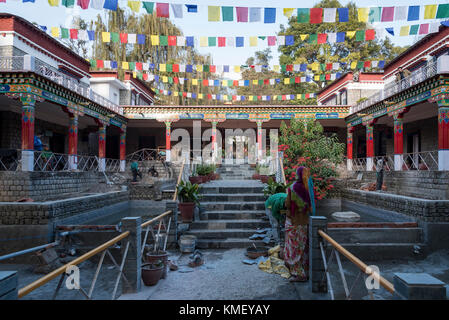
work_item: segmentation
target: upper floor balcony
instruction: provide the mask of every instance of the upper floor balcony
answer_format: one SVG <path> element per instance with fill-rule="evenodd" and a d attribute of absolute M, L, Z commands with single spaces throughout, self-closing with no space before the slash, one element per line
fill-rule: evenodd
<path fill-rule="evenodd" d="M 113 112 L 123 115 L 123 108 L 100 95 L 91 89 L 90 85 L 89 85 L 69 75 L 30 55 L 26 55 L 22 56 L 4 56 L 0 57 L 0 72 L 4 71 L 25 72 L 33 72 L 42 76 L 98 104 Z"/>

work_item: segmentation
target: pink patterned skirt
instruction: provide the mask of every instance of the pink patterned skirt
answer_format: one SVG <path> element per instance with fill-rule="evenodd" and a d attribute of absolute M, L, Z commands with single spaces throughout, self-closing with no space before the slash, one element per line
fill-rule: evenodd
<path fill-rule="evenodd" d="M 308 225 L 300 225 L 296 226 L 292 225 L 290 220 L 287 217 L 285 224 L 285 237 L 284 260 L 289 269 L 292 276 L 296 276 L 300 278 L 307 278 L 309 275 L 309 254 L 308 231 Z"/>

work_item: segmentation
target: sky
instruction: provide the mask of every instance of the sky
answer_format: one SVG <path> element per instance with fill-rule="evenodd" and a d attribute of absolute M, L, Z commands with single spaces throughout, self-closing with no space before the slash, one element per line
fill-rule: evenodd
<path fill-rule="evenodd" d="M 313 7 L 318 1 L 304 0 L 300 1 L 288 0 L 278 0 L 274 1 L 262 0 L 172 0 L 165 0 L 170 3 L 193 4 L 198 4 L 198 13 L 187 13 L 184 6 L 183 19 L 170 18 L 172 22 L 182 30 L 185 36 L 262 36 L 275 35 L 280 31 L 280 24 L 287 25 L 289 19 L 282 14 L 282 9 L 277 9 L 276 24 L 264 24 L 263 22 L 251 23 L 223 22 L 208 22 L 207 5 L 227 6 L 268 7 L 284 8 Z M 6 0 L 6 3 L 0 3 L 0 11 L 14 14 L 41 25 L 49 27 L 62 26 L 70 27 L 73 16 L 79 14 L 83 19 L 88 20 L 94 19 L 98 13 L 105 15 L 107 10 L 97 10 L 90 8 L 86 11 L 79 8 L 71 9 L 63 7 L 51 7 L 46 0 L 35 0 L 35 3 L 24 3 L 20 0 Z M 203 54 L 211 53 L 215 65 L 237 65 L 244 64 L 248 57 L 253 56 L 255 52 L 269 47 L 263 44 L 256 47 L 247 47 L 245 38 L 245 46 L 238 48 L 231 48 L 225 47 L 221 48 L 197 47 L 198 51 Z M 449 3 L 449 0 L 420 0 L 355 0 L 357 7 L 394 6 L 399 6 Z M 419 39 L 415 36 L 387 36 L 397 45 L 411 45 Z M 411 22 L 404 21 L 395 23 L 377 23 L 373 27 L 394 27 L 419 23 L 428 23 L 432 20 L 423 20 Z M 270 64 L 278 64 L 279 54 L 276 46 L 271 47 L 273 59 Z M 126 4 L 127 0 L 119 0 L 119 6 L 130 11 Z M 239 75 L 230 73 L 226 76 L 233 79 L 239 79 Z M 345 5 L 350 1 L 340 0 L 341 5 Z M 141 8 L 140 14 L 144 14 L 145 10 Z M 170 16 L 173 13 L 170 7 Z"/>

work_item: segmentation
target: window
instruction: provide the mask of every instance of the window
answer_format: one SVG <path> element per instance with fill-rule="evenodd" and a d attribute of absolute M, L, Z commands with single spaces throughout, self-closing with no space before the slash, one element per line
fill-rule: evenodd
<path fill-rule="evenodd" d="M 133 92 L 131 95 L 131 105 L 136 105 L 136 96 Z"/>
<path fill-rule="evenodd" d="M 341 95 L 341 103 L 339 104 L 343 105 L 347 105 L 347 92 L 346 90 L 342 92 Z"/>

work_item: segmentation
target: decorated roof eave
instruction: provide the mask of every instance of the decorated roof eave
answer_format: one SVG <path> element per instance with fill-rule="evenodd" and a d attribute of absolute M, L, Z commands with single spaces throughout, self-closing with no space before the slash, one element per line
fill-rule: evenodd
<path fill-rule="evenodd" d="M 283 110 L 303 112 L 314 112 L 335 111 L 337 110 L 348 113 L 349 111 L 349 106 L 343 106 L 339 105 L 335 106 L 319 105 L 301 105 L 303 106 L 295 105 L 243 105 L 221 106 L 159 106 L 151 105 L 149 106 L 122 106 L 125 114 L 133 112 L 150 113 L 164 113 L 193 112 L 209 112 L 213 113 L 220 112 L 271 112 L 275 111 L 279 112 Z"/>
<path fill-rule="evenodd" d="M 449 75 L 444 75 L 439 74 L 427 79 L 422 82 L 397 93 L 372 105 L 358 111 L 346 117 L 345 120 L 348 126 L 355 126 L 362 123 L 368 119 L 374 119 L 388 114 L 387 110 L 389 106 L 393 106 L 401 104 L 401 107 L 408 107 L 429 99 L 441 93 L 439 92 L 433 92 L 436 87 L 449 85 Z"/>
<path fill-rule="evenodd" d="M 60 85 L 49 79 L 31 71 L 0 71 L 0 84 L 8 84 L 8 80 L 13 80 L 11 83 L 26 84 L 32 85 L 42 90 L 47 91 L 71 102 L 74 104 L 87 106 L 87 108 L 104 116 L 109 115 L 113 113 L 115 115 L 111 119 L 118 121 L 121 125 L 114 124 L 120 127 L 127 123 L 127 118 L 113 111 L 108 109 L 97 103 L 75 92 Z M 61 102 L 50 99 L 44 96 L 40 96 L 43 98 L 57 104 L 64 106 Z"/>

